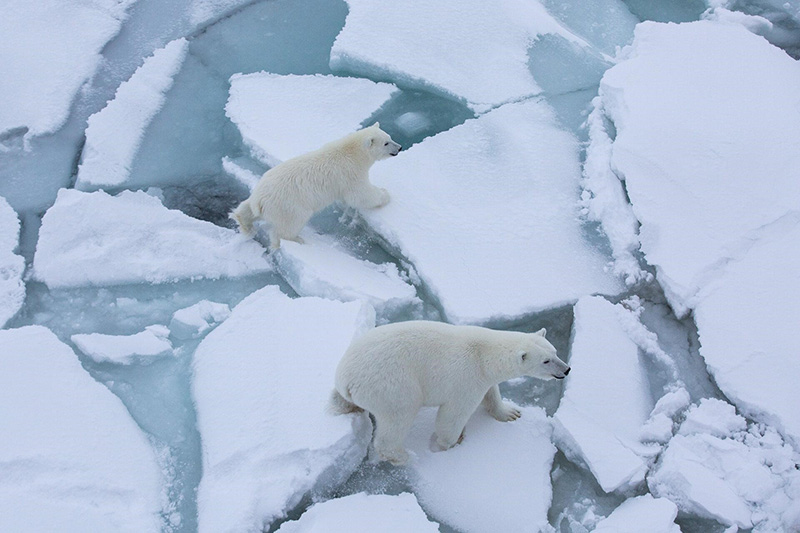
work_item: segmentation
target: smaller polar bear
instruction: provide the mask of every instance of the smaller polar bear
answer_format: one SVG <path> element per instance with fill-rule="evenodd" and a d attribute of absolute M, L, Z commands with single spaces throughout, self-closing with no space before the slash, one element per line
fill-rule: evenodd
<path fill-rule="evenodd" d="M 270 246 L 274 249 L 279 248 L 281 238 L 303 243 L 298 234 L 315 213 L 337 201 L 358 209 L 382 207 L 390 201 L 387 190 L 371 185 L 368 174 L 372 163 L 398 154 L 401 148 L 377 123 L 327 144 L 319 149 L 288 160 L 272 168 L 264 174 L 251 193 L 230 215 L 238 222 L 241 233 L 253 236 L 253 223 L 260 218 L 270 225 Z"/>
<path fill-rule="evenodd" d="M 571 368 L 557 357 L 555 348 L 545 338 L 546 329 L 533 333 L 500 331 L 474 326 L 459 326 L 429 321 L 409 321 L 377 327 L 353 342 L 338 365 L 330 406 L 331 411 L 338 414 L 366 410 L 374 415 L 376 422 L 374 448 L 379 458 L 397 465 L 403 464 L 409 459 L 403 443 L 421 406 L 439 406 L 434 437 L 435 447 L 443 451 L 461 442 L 466 422 L 481 403 L 494 418 L 501 421 L 513 421 L 521 416 L 520 410 L 502 401 L 498 384 L 514 377 L 531 376 L 546 380 L 554 378 L 563 379 Z"/>

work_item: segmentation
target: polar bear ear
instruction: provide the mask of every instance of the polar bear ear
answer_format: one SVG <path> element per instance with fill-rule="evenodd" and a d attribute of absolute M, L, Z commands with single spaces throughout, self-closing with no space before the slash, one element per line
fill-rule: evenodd
<path fill-rule="evenodd" d="M 371 127 L 374 128 L 380 128 L 380 126 L 379 122 L 376 121 Z"/>
<path fill-rule="evenodd" d="M 546 328 L 543 328 L 538 331 L 537 331 L 533 334 L 543 337 L 545 337 L 547 330 L 546 332 Z"/>
<path fill-rule="evenodd" d="M 518 355 L 521 359 L 522 361 L 526 361 L 528 357 L 528 353 L 526 351 L 522 350 L 521 349 L 518 353 Z"/>
<path fill-rule="evenodd" d="M 375 141 L 375 137 L 369 137 L 364 140 L 364 146 L 365 148 L 369 148 L 372 147 Z"/>

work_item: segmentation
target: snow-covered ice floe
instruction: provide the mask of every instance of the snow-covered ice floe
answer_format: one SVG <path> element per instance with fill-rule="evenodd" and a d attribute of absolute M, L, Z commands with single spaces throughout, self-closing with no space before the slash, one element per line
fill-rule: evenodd
<path fill-rule="evenodd" d="M 148 363 L 158 358 L 173 355 L 173 347 L 168 338 L 171 331 L 164 325 L 153 325 L 138 333 L 131 335 L 110 335 L 97 333 L 72 335 L 71 339 L 81 352 L 96 362 L 100 363 L 109 362 L 121 364 L 131 364 L 135 362 Z"/>
<path fill-rule="evenodd" d="M 550 531 L 547 514 L 552 498 L 550 475 L 555 449 L 551 442 L 551 427 L 543 409 L 536 407 L 522 407 L 522 418 L 512 422 L 498 422 L 480 407 L 467 424 L 463 443 L 443 452 L 432 452 L 430 448 L 431 436 L 434 430 L 436 409 L 424 408 L 416 419 L 406 443 L 412 457 L 409 464 L 412 487 L 424 509 L 435 519 L 466 533 L 480 533 L 490 531 Z"/>
<path fill-rule="evenodd" d="M 621 290 L 621 282 L 605 270 L 607 259 L 584 239 L 578 214 L 579 178 L 578 143 L 574 137 L 560 128 L 552 110 L 542 101 L 508 104 L 450 130 L 430 138 L 393 158 L 376 165 L 371 169 L 372 182 L 388 189 L 393 198 L 386 207 L 362 212 L 371 229 L 414 266 L 423 283 L 440 302 L 449 323 L 485 323 L 492 320 L 514 320 L 534 312 L 573 303 L 583 295 L 601 293 L 613 294 Z"/>
<path fill-rule="evenodd" d="M 188 279 L 236 277 L 265 272 L 271 269 L 260 244 L 240 238 L 234 231 L 192 218 L 176 210 L 169 210 L 156 198 L 142 192 L 125 191 L 114 197 L 100 191 L 91 193 L 62 189 L 55 203 L 44 216 L 34 261 L 34 277 L 52 288 L 87 285 L 105 285 L 148 282 L 159 283 Z"/>
<path fill-rule="evenodd" d="M 679 317 L 693 310 L 700 335 L 700 351 L 721 390 L 748 415 L 775 425 L 798 445 L 800 441 L 800 392 L 796 385 L 800 377 L 796 332 L 800 314 L 800 150 L 799 121 L 800 65 L 781 50 L 739 25 L 708 21 L 681 24 L 641 23 L 623 61 L 604 74 L 592 123 L 588 160 L 597 157 L 597 165 L 587 165 L 587 201 L 608 232 L 617 259 L 640 247 L 648 264 L 655 266 L 658 280 Z M 627 209 L 641 225 L 637 235 Z M 622 178 L 631 206 L 623 202 Z"/>
<path fill-rule="evenodd" d="M 102 59 L 101 50 L 119 32 L 127 10 L 136 0 L 95 0 L 91 2 L 66 2 L 59 0 L 6 0 L 3 5 L 3 15 L 0 19 L 0 55 L 3 59 L 0 69 L 0 94 L 3 104 L 0 108 L 0 134 L 16 130 L 24 133 L 26 139 L 36 136 L 55 132 L 66 122 L 72 104 L 81 86 L 93 76 Z"/>
<path fill-rule="evenodd" d="M 319 503 L 312 506 L 297 521 L 284 522 L 276 533 L 376 533 L 432 533 L 440 531 L 438 525 L 434 522 L 429 521 L 413 494 L 403 493 L 395 496 L 389 495 L 369 495 L 362 492 L 348 496 Z"/>
<path fill-rule="evenodd" d="M 169 324 L 170 334 L 179 339 L 188 339 L 197 338 L 202 336 L 228 318 L 231 312 L 230 307 L 226 304 L 206 300 L 202 300 L 196 304 L 179 310 L 174 313 Z"/>
<path fill-rule="evenodd" d="M 396 265 L 392 263 L 378 264 L 356 258 L 343 249 L 335 239 L 307 231 L 301 234 L 306 243 L 300 244 L 289 241 L 283 243 L 280 249 L 273 255 L 279 272 L 300 296 L 315 296 L 342 301 L 365 300 L 374 307 L 378 316 L 393 315 L 402 311 L 421 310 L 422 301 L 416 296 L 416 289 L 402 278 Z"/>
<path fill-rule="evenodd" d="M 798 455 L 773 429 L 755 425 L 748 427 L 745 420 L 729 405 L 719 400 L 706 399 L 687 412 L 686 420 L 659 459 L 655 469 L 647 478 L 651 493 L 671 499 L 683 512 L 716 520 L 724 524 L 758 532 L 800 531 L 800 473 L 797 469 Z"/>
<path fill-rule="evenodd" d="M 226 114 L 238 128 L 246 145 L 251 149 L 254 157 L 271 166 L 320 147 L 329 142 L 344 136 L 360 128 L 361 124 L 388 100 L 397 89 L 394 85 L 362 79 L 319 75 L 281 75 L 264 72 L 244 75 L 238 74 L 231 78 L 230 97 L 226 106 Z"/>
<path fill-rule="evenodd" d="M 3 436 L 0 440 L 0 530 L 4 532 L 59 531 L 108 531 L 137 533 L 162 531 L 160 515 L 164 503 L 163 480 L 153 449 L 120 400 L 105 387 L 90 377 L 70 348 L 58 340 L 52 332 L 42 326 L 30 326 L 24 328 L 0 331 L 0 421 Z"/>
<path fill-rule="evenodd" d="M 673 502 L 665 498 L 653 498 L 649 493 L 641 496 L 627 500 L 618 507 L 606 518 L 600 521 L 593 531 L 597 533 L 681 533 L 681 528 L 673 522 L 677 516 L 678 508 Z"/>
<path fill-rule="evenodd" d="M 22 279 L 25 268 L 25 262 L 23 257 L 14 253 L 19 244 L 20 222 L 16 213 L 4 198 L 0 195 L 0 329 L 19 311 L 23 304 L 25 297 L 25 285 Z"/>
<path fill-rule="evenodd" d="M 137 69 L 130 79 L 119 86 L 113 100 L 99 112 L 89 117 L 86 138 L 75 186 L 78 190 L 94 190 L 100 188 L 118 188 L 123 186 L 129 177 L 132 164 L 149 124 L 164 104 L 167 92 L 172 86 L 174 78 L 182 65 L 188 49 L 188 40 L 178 39 L 155 52 Z"/>
<path fill-rule="evenodd" d="M 203 450 L 203 476 L 198 491 L 199 532 L 259 531 L 283 516 L 311 491 L 322 490 L 344 481 L 363 459 L 372 432 L 367 414 L 332 416 L 326 410 L 337 365 L 352 339 L 374 325 L 374 311 L 368 304 L 360 302 L 345 303 L 317 298 L 290 299 L 272 285 L 252 294 L 235 307 L 230 317 L 204 339 L 195 353 L 192 389 Z"/>

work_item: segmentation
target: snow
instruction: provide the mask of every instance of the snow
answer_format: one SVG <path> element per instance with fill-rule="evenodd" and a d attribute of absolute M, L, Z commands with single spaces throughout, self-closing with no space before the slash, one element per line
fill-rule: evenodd
<path fill-rule="evenodd" d="M 214 302 L 207 300 L 201 300 L 201 301 L 189 307 L 178 310 L 173 315 L 169 324 L 170 334 L 179 339 L 191 339 L 201 337 L 228 318 L 231 312 L 230 307 L 226 304 Z"/>
<path fill-rule="evenodd" d="M 712 398 L 705 398 L 700 401 L 699 405 L 690 410 L 687 414 L 679 429 L 679 435 L 689 435 L 702 433 L 721 438 L 729 437 L 736 432 L 745 431 L 747 424 L 744 418 L 736 414 L 734 406 L 724 401 Z"/>
<path fill-rule="evenodd" d="M 291 158 L 321 147 L 356 130 L 398 90 L 395 86 L 385 83 L 377 83 L 364 79 L 318 75 L 280 75 L 263 72 L 246 75 L 238 74 L 231 77 L 230 97 L 226 106 L 226 114 L 239 129 L 245 143 L 257 159 L 271 166 Z"/>
<path fill-rule="evenodd" d="M 654 442 L 662 444 L 667 443 L 674 433 L 676 418 L 690 405 L 690 397 L 689 393 L 686 389 L 681 387 L 664 394 L 656 403 L 648 419 L 640 430 L 640 440 L 643 442 Z"/>
<path fill-rule="evenodd" d="M 665 498 L 654 498 L 648 494 L 627 500 L 614 510 L 611 515 L 599 522 L 593 532 L 598 533 L 637 533 L 645 531 L 649 533 L 681 533 L 681 528 L 673 522 L 677 516 L 678 510 L 676 504 Z"/>
<path fill-rule="evenodd" d="M 289 299 L 274 286 L 268 286 L 249 296 L 235 307 L 230 317 L 205 338 L 195 352 L 192 391 L 197 412 L 197 423 L 202 442 L 203 476 L 198 491 L 199 532 L 260 531 L 276 519 L 283 517 L 310 491 L 321 490 L 344 481 L 364 457 L 371 433 L 371 425 L 366 414 L 334 416 L 326 412 L 337 363 L 352 339 L 374 325 L 374 312 L 368 304 L 357 302 L 344 303 L 316 298 Z"/>
<path fill-rule="evenodd" d="M 420 310 L 422 303 L 416 294 L 415 288 L 402 279 L 397 267 L 392 263 L 378 264 L 356 258 L 343 249 L 336 239 L 306 231 L 302 233 L 304 244 L 288 241 L 273 255 L 278 271 L 300 296 L 313 296 L 344 301 L 363 300 L 369 302 L 380 316 L 390 315 L 403 310 L 413 309 Z"/>
<path fill-rule="evenodd" d="M 7 322 L 17 313 L 24 303 L 25 295 L 25 285 L 22 279 L 25 268 L 25 261 L 21 256 L 14 253 L 19 243 L 20 223 L 16 213 L 4 198 L 0 195 L 0 328 L 4 327 Z"/>
<path fill-rule="evenodd" d="M 132 335 L 109 335 L 97 333 L 72 335 L 71 340 L 84 355 L 99 363 L 108 362 L 127 365 L 136 362 L 150 362 L 154 359 L 172 354 L 172 344 L 168 341 L 169 329 L 162 325 L 155 325 L 147 328 L 143 331 Z"/>
<path fill-rule="evenodd" d="M 356 73 L 375 79 L 390 79 L 403 86 L 440 92 L 454 99 L 464 100 L 474 109 L 480 111 L 537 94 L 541 92 L 528 67 L 528 49 L 538 37 L 545 34 L 553 34 L 582 45 L 587 43 L 570 33 L 538 2 L 507 0 L 489 4 L 476 0 L 465 1 L 453 4 L 415 0 L 401 3 L 347 0 L 349 10 L 344 28 L 337 37 L 331 52 L 330 67 L 336 72 Z"/>
<path fill-rule="evenodd" d="M 114 197 L 102 191 L 90 193 L 61 189 L 55 203 L 44 216 L 34 261 L 34 278 L 52 287 L 138 283 L 162 283 L 185 279 L 236 277 L 268 271 L 270 267 L 263 256 L 263 248 L 253 241 L 243 239 L 233 231 L 191 218 L 178 211 L 165 208 L 158 199 L 141 192 L 125 191 Z"/>
<path fill-rule="evenodd" d="M 438 532 L 439 528 L 435 523 L 428 520 L 413 494 L 403 493 L 395 496 L 387 495 L 369 495 L 364 492 L 315 504 L 311 507 L 296 521 L 285 522 L 276 532 L 282 533 L 370 533 L 379 531 L 383 533 L 417 533 Z"/>
<path fill-rule="evenodd" d="M 52 332 L 40 325 L 0 331 L 0 409 L 3 431 L 0 443 L 0 530 L 7 532 L 44 531 L 112 531 L 137 533 L 161 531 L 160 513 L 162 509 L 162 475 L 150 444 L 118 398 L 87 374 L 70 348 L 60 342 Z"/>
<path fill-rule="evenodd" d="M 5 0 L 3 7 L 3 15 L 0 20 L 0 55 L 3 59 L 0 69 L 0 97 L 4 103 L 0 110 L 0 134 L 13 130 L 24 131 L 26 141 L 33 137 L 55 132 L 66 122 L 73 102 L 82 85 L 92 78 L 102 59 L 101 50 L 119 31 L 127 10 L 136 0 L 95 0 L 80 2 L 66 2 L 58 0 Z"/>
<path fill-rule="evenodd" d="M 528 314 L 573 303 L 583 295 L 599 293 L 614 294 L 621 290 L 621 283 L 604 269 L 607 259 L 584 239 L 578 215 L 578 181 L 580 175 L 577 140 L 559 127 L 551 109 L 539 100 L 507 105 L 426 140 L 371 168 L 372 182 L 388 189 L 393 198 L 387 206 L 362 213 L 371 229 L 414 266 L 429 291 L 439 300 L 449 323 L 483 323 L 493 320 L 515 320 Z"/>
<path fill-rule="evenodd" d="M 118 188 L 124 185 L 129 176 L 133 160 L 142 142 L 149 124 L 165 103 L 167 91 L 172 87 L 174 77 L 181 67 L 188 50 L 188 41 L 182 38 L 171 42 L 148 57 L 129 79 L 118 87 L 114 99 L 102 110 L 89 117 L 85 143 L 75 186 L 79 190 L 94 190 L 100 188 Z"/>
<path fill-rule="evenodd" d="M 567 456 L 585 464 L 605 491 L 627 491 L 642 483 L 648 468 L 648 456 L 659 451 L 640 443 L 641 427 L 647 421 L 653 407 L 647 374 L 640 361 L 638 346 L 629 337 L 620 322 L 619 315 L 628 311 L 599 297 L 586 297 L 576 304 L 569 364 L 572 370 L 566 379 L 565 391 L 558 409 L 553 418 L 555 440 Z"/>
<path fill-rule="evenodd" d="M 240 162 L 228 157 L 224 157 L 222 160 L 222 166 L 224 171 L 242 185 L 249 191 L 253 189 L 261 178 L 261 175 L 256 173 L 242 165 Z"/>
<path fill-rule="evenodd" d="M 547 514 L 552 498 L 550 475 L 555 448 L 550 441 L 551 428 L 544 411 L 537 407 L 522 407 L 522 418 L 512 422 L 499 422 L 491 417 L 480 407 L 467 424 L 463 443 L 443 452 L 432 452 L 429 447 L 435 423 L 436 409 L 429 408 L 423 409 L 414 424 L 406 443 L 412 455 L 409 474 L 413 488 L 423 508 L 435 519 L 465 533 L 476 533 L 490 531 L 548 531 Z"/>

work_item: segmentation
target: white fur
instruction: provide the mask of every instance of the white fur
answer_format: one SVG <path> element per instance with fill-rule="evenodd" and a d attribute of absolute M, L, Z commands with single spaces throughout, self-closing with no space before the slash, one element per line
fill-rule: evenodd
<path fill-rule="evenodd" d="M 466 422 L 481 402 L 494 418 L 501 421 L 516 420 L 520 415 L 519 410 L 501 400 L 498 384 L 514 377 L 531 376 L 542 379 L 563 378 L 569 371 L 569 366 L 557 357 L 555 348 L 545 339 L 545 329 L 531 334 L 493 330 L 474 326 L 456 326 L 432 321 L 412 321 L 379 326 L 353 342 L 338 365 L 334 390 L 331 399 L 331 410 L 338 413 L 352 412 L 361 408 L 373 414 L 376 420 L 375 451 L 380 458 L 396 464 L 404 464 L 409 457 L 402 444 L 421 406 L 439 406 L 434 439 L 437 447 L 443 451 L 461 442 Z"/>
<path fill-rule="evenodd" d="M 281 238 L 301 242 L 298 235 L 312 215 L 336 201 L 358 209 L 382 207 L 388 203 L 389 195 L 386 190 L 372 185 L 369 181 L 368 172 L 374 162 L 398 154 L 400 146 L 375 124 L 327 144 L 319 149 L 283 162 L 266 172 L 254 188 L 250 196 L 239 205 L 231 215 L 237 222 L 242 233 L 251 236 L 254 232 L 252 223 L 261 218 L 270 225 L 270 244 L 273 249 L 279 248 Z"/>

